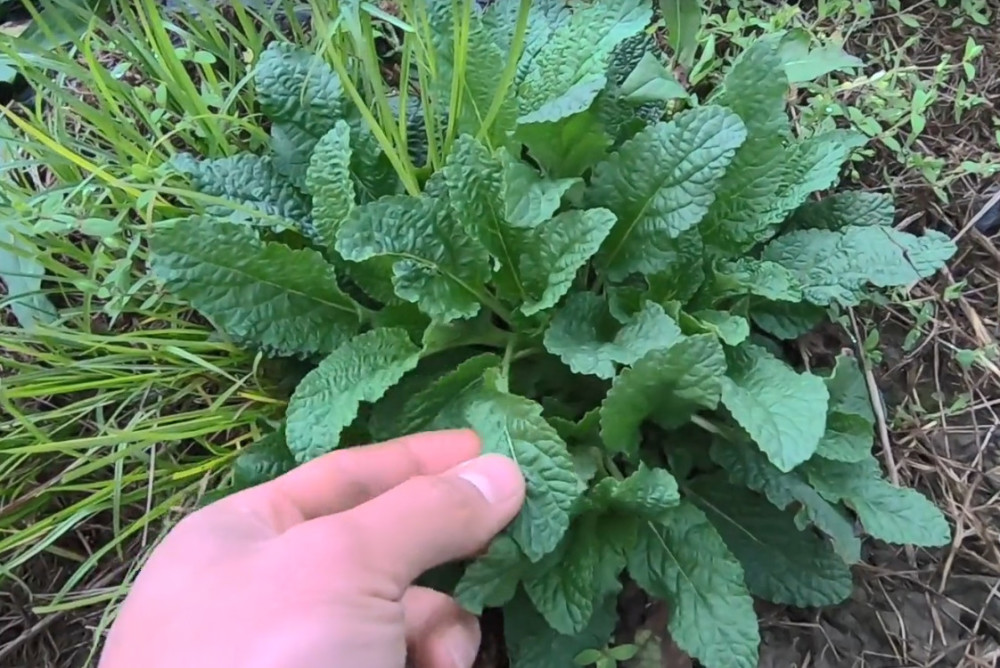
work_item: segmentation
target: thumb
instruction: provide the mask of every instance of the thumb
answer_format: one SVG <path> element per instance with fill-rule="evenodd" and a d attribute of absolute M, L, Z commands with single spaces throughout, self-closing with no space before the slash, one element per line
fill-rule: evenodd
<path fill-rule="evenodd" d="M 368 566 L 388 577 L 402 591 L 422 574 L 436 566 L 468 556 L 480 550 L 516 516 L 524 500 L 525 482 L 517 463 L 502 455 L 484 455 L 438 475 L 411 478 L 385 493 L 351 510 L 332 517 L 345 529 L 351 532 L 350 540 L 357 545 Z"/>

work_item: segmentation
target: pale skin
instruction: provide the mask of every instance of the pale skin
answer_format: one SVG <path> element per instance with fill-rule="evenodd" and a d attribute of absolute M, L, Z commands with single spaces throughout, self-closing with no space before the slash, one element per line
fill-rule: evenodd
<path fill-rule="evenodd" d="M 341 450 L 317 459 L 270 482 L 229 496 L 186 517 L 171 531 L 145 564 L 112 627 L 98 668 L 266 668 L 329 668 L 333 666 L 363 666 L 367 668 L 471 668 L 480 644 L 478 620 L 443 593 L 412 585 L 428 569 L 476 554 L 515 517 L 524 500 L 524 480 L 516 464 L 505 456 L 480 455 L 481 443 L 471 431 L 443 431 L 416 435 L 377 445 Z"/>

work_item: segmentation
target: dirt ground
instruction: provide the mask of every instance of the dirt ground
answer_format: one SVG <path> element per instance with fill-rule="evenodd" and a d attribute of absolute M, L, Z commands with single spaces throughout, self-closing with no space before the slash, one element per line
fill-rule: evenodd
<path fill-rule="evenodd" d="M 953 350 L 995 347 L 1000 333 L 1000 234 L 977 230 L 999 209 L 1000 179 L 962 178 L 950 185 L 951 204 L 942 205 L 921 176 L 897 164 L 889 151 L 883 151 L 867 178 L 872 186 L 884 187 L 884 173 L 891 175 L 901 225 L 947 230 L 959 240 L 960 250 L 948 272 L 914 288 L 913 297 L 934 303 L 935 315 L 927 335 L 908 353 L 901 343 L 913 325 L 913 317 L 902 307 L 861 314 L 878 321 L 885 358 L 872 371 L 886 403 L 878 446 L 894 478 L 929 495 L 949 516 L 956 531 L 951 547 L 934 551 L 897 549 L 869 541 L 853 599 L 837 607 L 819 612 L 761 605 L 762 633 L 761 668 L 967 668 L 1000 666 L 1000 415 L 1000 361 L 994 359 L 965 370 L 954 362 Z M 988 101 L 956 124 L 946 95 L 931 109 L 921 150 L 954 166 L 994 145 L 1000 99 L 1000 41 L 992 28 L 951 27 L 952 15 L 932 2 L 914 2 L 910 11 L 918 16 L 925 35 L 917 49 L 914 65 L 937 65 L 943 53 L 962 53 L 969 32 L 986 47 L 974 87 Z M 22 574 L 24 583 L 0 594 L 0 665 L 11 668 L 75 667 L 83 665 L 102 610 L 91 608 L 38 618 L 30 609 L 46 600 L 30 593 L 51 590 L 72 568 L 47 555 Z M 887 19 L 851 36 L 848 51 L 870 54 L 881 40 L 898 40 L 898 23 Z M 625 597 L 623 615 L 632 628 L 662 629 L 666 621 L 664 609 L 638 611 L 645 603 L 639 596 Z M 91 594 L 106 592 L 119 581 L 127 564 L 109 563 L 80 588 Z M 481 667 L 500 668 L 504 663 L 494 623 L 488 623 Z M 693 668 L 692 662 L 665 642 L 663 668 Z M 945 299 L 945 287 L 965 280 L 967 287 L 960 298 Z M 100 542 L 100 527 L 80 527 L 79 540 Z"/>
<path fill-rule="evenodd" d="M 996 348 L 1000 327 L 997 292 L 1000 287 L 1000 235 L 994 226 L 991 237 L 981 232 L 1000 209 L 1000 180 L 965 177 L 950 185 L 951 204 L 942 205 L 920 176 L 901 168 L 886 150 L 881 164 L 891 176 L 901 224 L 945 230 L 959 239 L 960 252 L 944 275 L 914 289 L 914 298 L 932 301 L 936 310 L 927 335 L 908 353 L 901 344 L 914 322 L 901 307 L 872 314 L 878 323 L 885 357 L 873 372 L 888 406 L 882 443 L 884 463 L 902 484 L 916 487 L 934 500 L 952 520 L 956 535 L 951 547 L 937 551 L 895 549 L 869 543 L 853 600 L 824 612 L 771 609 L 764 614 L 761 668 L 967 668 L 1000 666 L 1000 416 L 1000 370 L 995 359 L 965 371 L 954 362 L 953 349 Z M 994 135 L 1000 115 L 1000 43 L 993 28 L 977 27 L 970 32 L 985 48 L 975 88 L 988 102 L 956 124 L 947 94 L 931 109 L 921 151 L 946 158 L 949 167 L 979 156 L 989 147 L 997 151 Z M 934 66 L 944 53 L 961 54 L 971 27 L 951 28 L 953 14 L 930 3 L 910 3 L 923 6 L 916 10 L 925 33 L 912 64 Z M 870 53 L 879 40 L 900 40 L 898 22 L 881 21 L 852 37 L 847 50 Z M 964 296 L 950 300 L 943 297 L 946 286 L 965 280 Z M 880 169 L 871 170 L 875 186 Z"/>

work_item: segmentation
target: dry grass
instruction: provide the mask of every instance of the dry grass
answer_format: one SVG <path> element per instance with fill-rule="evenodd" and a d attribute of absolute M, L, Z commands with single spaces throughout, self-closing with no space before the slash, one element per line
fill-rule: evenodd
<path fill-rule="evenodd" d="M 844 667 L 975 668 L 1000 665 L 1000 359 L 997 355 L 1000 332 L 1000 236 L 986 237 L 975 225 L 993 212 L 1000 192 L 999 180 L 957 175 L 961 163 L 995 153 L 1000 85 L 1000 46 L 993 27 L 971 26 L 951 27 L 955 10 L 924 2 L 912 4 L 908 11 L 917 14 L 924 33 L 906 53 L 906 64 L 930 70 L 947 54 L 962 54 L 968 36 L 986 47 L 977 62 L 978 75 L 968 89 L 987 100 L 956 121 L 953 113 L 960 72 L 948 77 L 927 116 L 927 129 L 913 147 L 925 156 L 944 159 L 943 176 L 950 202 L 942 202 L 922 174 L 899 163 L 892 151 L 880 146 L 876 163 L 863 170 L 863 180 L 871 188 L 891 187 L 900 216 L 898 227 L 945 230 L 958 241 L 959 251 L 948 269 L 932 280 L 913 286 L 903 303 L 855 317 L 855 323 L 870 321 L 880 330 L 883 360 L 873 365 L 873 380 L 887 405 L 880 418 L 883 459 L 892 479 L 926 493 L 947 514 L 955 529 L 951 546 L 934 552 L 872 545 L 861 570 L 861 586 L 851 602 L 821 613 L 790 612 L 776 607 L 764 620 L 765 645 L 762 666 L 826 668 Z M 911 31 L 895 20 L 879 20 L 852 36 L 849 51 L 871 54 L 884 45 L 900 45 Z M 982 351 L 972 366 L 958 364 L 956 353 Z M 928 305 L 934 310 L 929 323 L 918 322 L 913 312 Z M 908 334 L 917 327 L 923 330 L 915 344 L 903 345 Z"/>

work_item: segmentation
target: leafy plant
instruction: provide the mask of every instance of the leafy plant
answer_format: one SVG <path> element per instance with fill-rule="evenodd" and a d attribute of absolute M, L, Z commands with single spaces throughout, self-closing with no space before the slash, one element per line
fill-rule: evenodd
<path fill-rule="evenodd" d="M 676 643 L 707 666 L 756 666 L 759 637 L 752 596 L 803 607 L 837 603 L 851 593 L 850 565 L 861 557 L 856 522 L 877 539 L 917 545 L 946 545 L 951 531 L 942 516 L 923 496 L 885 481 L 871 452 L 874 419 L 864 379 L 850 357 L 839 357 L 834 369 L 801 371 L 786 360 L 782 343 L 814 328 L 832 306 L 860 304 L 872 289 L 904 285 L 936 272 L 956 250 L 945 236 L 932 230 L 919 237 L 893 229 L 892 200 L 865 192 L 843 192 L 818 201 L 810 196 L 833 186 L 859 137 L 842 129 L 799 139 L 792 131 L 785 107 L 788 84 L 780 39 L 764 38 L 745 50 L 706 101 L 668 95 L 631 98 L 622 85 L 640 68 L 665 61 L 644 33 L 653 16 L 648 2 L 596 2 L 574 6 L 553 2 L 496 2 L 484 13 L 449 2 L 401 3 L 402 81 L 421 84 L 393 90 L 369 68 L 375 20 L 344 3 L 323 57 L 282 43 L 270 46 L 256 66 L 257 97 L 271 124 L 271 153 L 173 161 L 165 171 L 188 178 L 205 196 L 200 213 L 160 226 L 153 239 L 152 272 L 232 338 L 272 356 L 301 357 L 310 368 L 290 397 L 284 428 L 236 464 L 240 485 L 253 484 L 334 449 L 426 429 L 469 427 L 479 432 L 486 449 L 518 461 L 529 484 L 524 510 L 483 556 L 463 567 L 453 593 L 470 611 L 503 605 L 509 654 L 514 666 L 570 665 L 581 652 L 608 643 L 623 573 L 671 607 L 669 630 Z"/>

